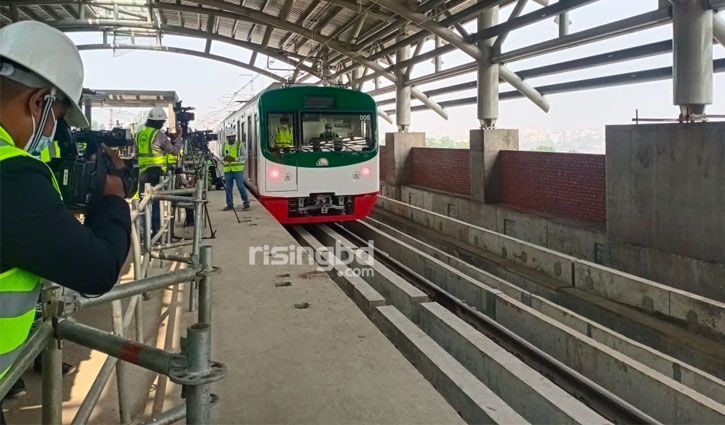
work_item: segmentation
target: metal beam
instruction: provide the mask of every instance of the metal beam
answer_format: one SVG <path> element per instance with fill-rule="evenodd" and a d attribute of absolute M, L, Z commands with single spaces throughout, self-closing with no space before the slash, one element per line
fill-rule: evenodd
<path fill-rule="evenodd" d="M 346 0 L 324 0 L 328 3 L 334 4 L 341 7 L 346 9 L 351 10 L 359 14 L 365 12 L 372 18 L 382 21 L 388 21 L 391 17 L 391 15 L 380 12 L 373 10 L 371 6 L 364 6 L 354 1 Z"/>
<path fill-rule="evenodd" d="M 665 7 L 655 11 L 649 12 L 625 19 L 574 33 L 567 36 L 554 39 L 521 48 L 495 56 L 494 60 L 498 62 L 510 62 L 548 53 L 566 48 L 585 44 L 650 28 L 667 23 L 671 20 L 669 8 Z"/>
<path fill-rule="evenodd" d="M 188 55 L 212 60 L 225 63 L 258 73 L 277 81 L 283 82 L 284 78 L 277 75 L 264 69 L 260 68 L 226 57 L 194 50 L 165 46 L 126 45 L 96 44 L 77 45 L 79 51 L 88 50 L 114 50 L 118 49 L 129 50 L 144 50 L 165 52 Z"/>
<path fill-rule="evenodd" d="M 507 21 L 510 21 L 519 17 L 527 5 L 529 0 L 518 0 Z M 507 38 L 510 32 L 502 32 L 496 39 L 493 45 L 493 50 L 500 52 L 501 48 L 504 42 Z"/>
<path fill-rule="evenodd" d="M 658 68 L 594 78 L 542 86 L 538 86 L 537 90 L 547 95 L 594 89 L 604 88 L 673 79 L 673 67 Z M 468 105 L 472 105 L 476 103 L 476 97 L 468 97 L 453 100 L 440 102 L 441 106 L 446 107 L 454 107 Z M 501 94 L 499 99 L 504 100 L 517 99 L 522 97 L 521 93 L 517 91 L 510 91 Z M 725 59 L 717 59 L 713 61 L 714 72 L 719 73 L 725 73 Z M 423 105 L 416 105 L 411 108 L 414 112 L 428 109 Z M 390 114 L 394 113 L 394 110 L 387 110 L 386 113 Z"/>
<path fill-rule="evenodd" d="M 491 60 L 481 50 L 478 46 L 469 43 L 449 28 L 427 18 L 427 16 L 410 10 L 400 3 L 395 0 L 377 0 L 377 2 L 383 6 L 447 41 L 449 43 L 478 61 Z M 548 112 L 550 106 L 548 101 L 532 87 L 513 72 L 502 66 L 500 70 L 500 74 L 503 79 L 525 95 L 528 98 L 543 110 Z M 596 0 L 569 0 L 574 2 L 594 1 Z M 487 3 L 487 0 L 483 0 L 477 4 Z M 488 30 L 478 31 L 481 33 Z M 479 39 L 482 41 L 487 39 Z"/>
<path fill-rule="evenodd" d="M 266 48 L 262 48 L 260 45 L 216 34 L 209 34 L 203 31 L 169 25 L 160 25 L 160 30 L 168 34 L 180 35 L 203 39 L 210 38 L 216 41 L 220 41 L 224 42 L 264 54 L 268 56 L 289 64 L 317 76 L 317 72 L 303 64 L 290 58 L 286 55 L 280 54 L 278 50 Z M 48 22 L 48 24 L 64 31 L 100 31 L 103 27 L 112 28 L 134 28 L 157 29 L 152 23 L 137 21 L 126 21 L 90 19 L 88 20 L 69 20 L 53 22 Z M 177 5 L 172 5 L 175 7 L 181 7 Z"/>
<path fill-rule="evenodd" d="M 713 34 L 715 39 L 725 48 L 725 19 L 716 14 L 713 14 Z"/>

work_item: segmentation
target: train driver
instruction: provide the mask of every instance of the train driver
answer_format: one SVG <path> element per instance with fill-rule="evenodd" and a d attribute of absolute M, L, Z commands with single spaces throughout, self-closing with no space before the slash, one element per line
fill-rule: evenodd
<path fill-rule="evenodd" d="M 332 141 L 334 146 L 334 151 L 338 151 L 342 150 L 342 144 L 343 146 L 342 140 L 338 134 L 334 132 L 332 124 L 328 122 L 325 125 L 325 129 L 324 133 L 321 133 L 319 137 L 322 141 L 327 142 Z"/>
<path fill-rule="evenodd" d="M 293 131 L 289 124 L 289 118 L 287 115 L 283 115 L 280 119 L 279 124 L 274 133 L 274 147 L 281 149 L 288 150 L 293 147 Z"/>

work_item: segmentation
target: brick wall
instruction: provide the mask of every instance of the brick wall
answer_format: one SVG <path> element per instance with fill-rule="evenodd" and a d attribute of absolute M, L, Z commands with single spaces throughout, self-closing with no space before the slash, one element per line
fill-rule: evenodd
<path fill-rule="evenodd" d="M 606 204 L 605 155 L 512 151 L 501 151 L 498 160 L 501 173 L 502 187 L 502 202 L 518 208 L 543 212 L 573 219 L 601 224 L 606 224 Z"/>
<path fill-rule="evenodd" d="M 386 175 L 386 146 L 384 145 L 380 145 L 379 148 L 379 177 L 381 181 L 385 179 Z"/>
<path fill-rule="evenodd" d="M 470 151 L 466 149 L 428 148 L 412 148 L 412 168 L 410 184 L 432 189 L 461 195 L 470 196 Z"/>

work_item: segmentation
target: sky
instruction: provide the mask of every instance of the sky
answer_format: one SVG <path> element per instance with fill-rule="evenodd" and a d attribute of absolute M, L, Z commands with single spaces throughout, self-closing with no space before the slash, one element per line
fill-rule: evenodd
<path fill-rule="evenodd" d="M 114 89 L 175 90 L 186 106 L 196 106 L 196 127 L 200 129 L 213 128 L 241 100 L 247 99 L 271 83 L 270 79 L 231 65 L 197 57 L 162 52 L 97 50 L 81 52 L 85 68 L 85 87 L 93 89 Z M 672 80 L 554 95 L 550 95 L 551 110 L 546 114 L 527 99 L 502 101 L 498 128 L 530 128 L 548 130 L 588 128 L 604 128 L 607 124 L 630 124 L 637 108 L 641 117 L 676 118 L 679 112 L 672 104 Z M 507 66 L 515 71 L 672 38 L 672 25 L 664 25 L 652 29 L 512 63 Z M 579 31 L 653 10 L 658 0 L 601 0 L 570 12 L 571 32 Z M 447 122 L 431 111 L 413 112 L 411 119 L 411 131 L 424 131 L 433 137 L 451 136 L 455 139 L 463 139 L 470 128 L 478 127 L 475 105 L 447 109 L 450 116 Z M 534 86 L 667 66 L 672 65 L 672 54 L 667 54 L 627 62 L 528 80 Z M 503 47 L 504 52 L 530 44 L 558 37 L 558 27 L 553 21 L 547 20 L 511 33 Z M 725 74 L 715 74 L 714 104 L 707 108 L 709 114 L 725 114 Z M 229 44 L 213 42 L 211 53 L 229 56 L 241 61 L 249 60 L 250 52 Z M 164 45 L 197 50 L 204 50 L 204 40 L 166 35 Z M 471 58 L 460 52 L 453 52 L 443 56 L 443 69 L 470 62 Z M 101 43 L 101 33 L 67 33 L 78 44 Z M 268 60 L 265 56 L 259 54 L 256 64 L 284 75 L 285 64 Z M 424 90 L 472 80 L 474 73 L 419 87 Z M 433 63 L 425 62 L 415 67 L 411 78 L 433 72 Z M 465 91 L 435 98 L 440 101 L 473 96 L 476 91 Z M 94 110 L 94 119 L 106 122 L 110 119 L 108 110 Z M 114 119 L 124 120 L 140 111 L 117 111 Z M 717 44 L 714 49 L 714 58 L 725 58 L 725 48 Z M 380 132 L 395 131 L 395 127 L 380 119 Z M 500 20 L 504 22 L 511 10 L 510 6 L 501 11 Z M 530 1 L 524 13 L 536 10 L 538 6 Z M 475 21 L 467 25 L 468 32 L 475 32 Z M 501 84 L 500 92 L 511 90 L 507 84 Z M 373 88 L 370 82 L 364 89 Z"/>

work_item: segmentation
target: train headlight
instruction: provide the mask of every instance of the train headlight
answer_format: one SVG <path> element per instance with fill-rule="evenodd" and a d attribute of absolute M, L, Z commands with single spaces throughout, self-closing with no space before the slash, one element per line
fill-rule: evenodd
<path fill-rule="evenodd" d="M 273 179 L 278 179 L 280 175 L 280 171 L 277 169 L 271 169 L 270 173 L 270 177 Z"/>
<path fill-rule="evenodd" d="M 361 171 L 362 176 L 369 176 L 371 174 L 371 170 L 370 167 L 363 167 Z"/>
<path fill-rule="evenodd" d="M 358 171 L 354 171 L 352 175 L 352 180 L 356 181 L 360 179 L 360 173 Z"/>

